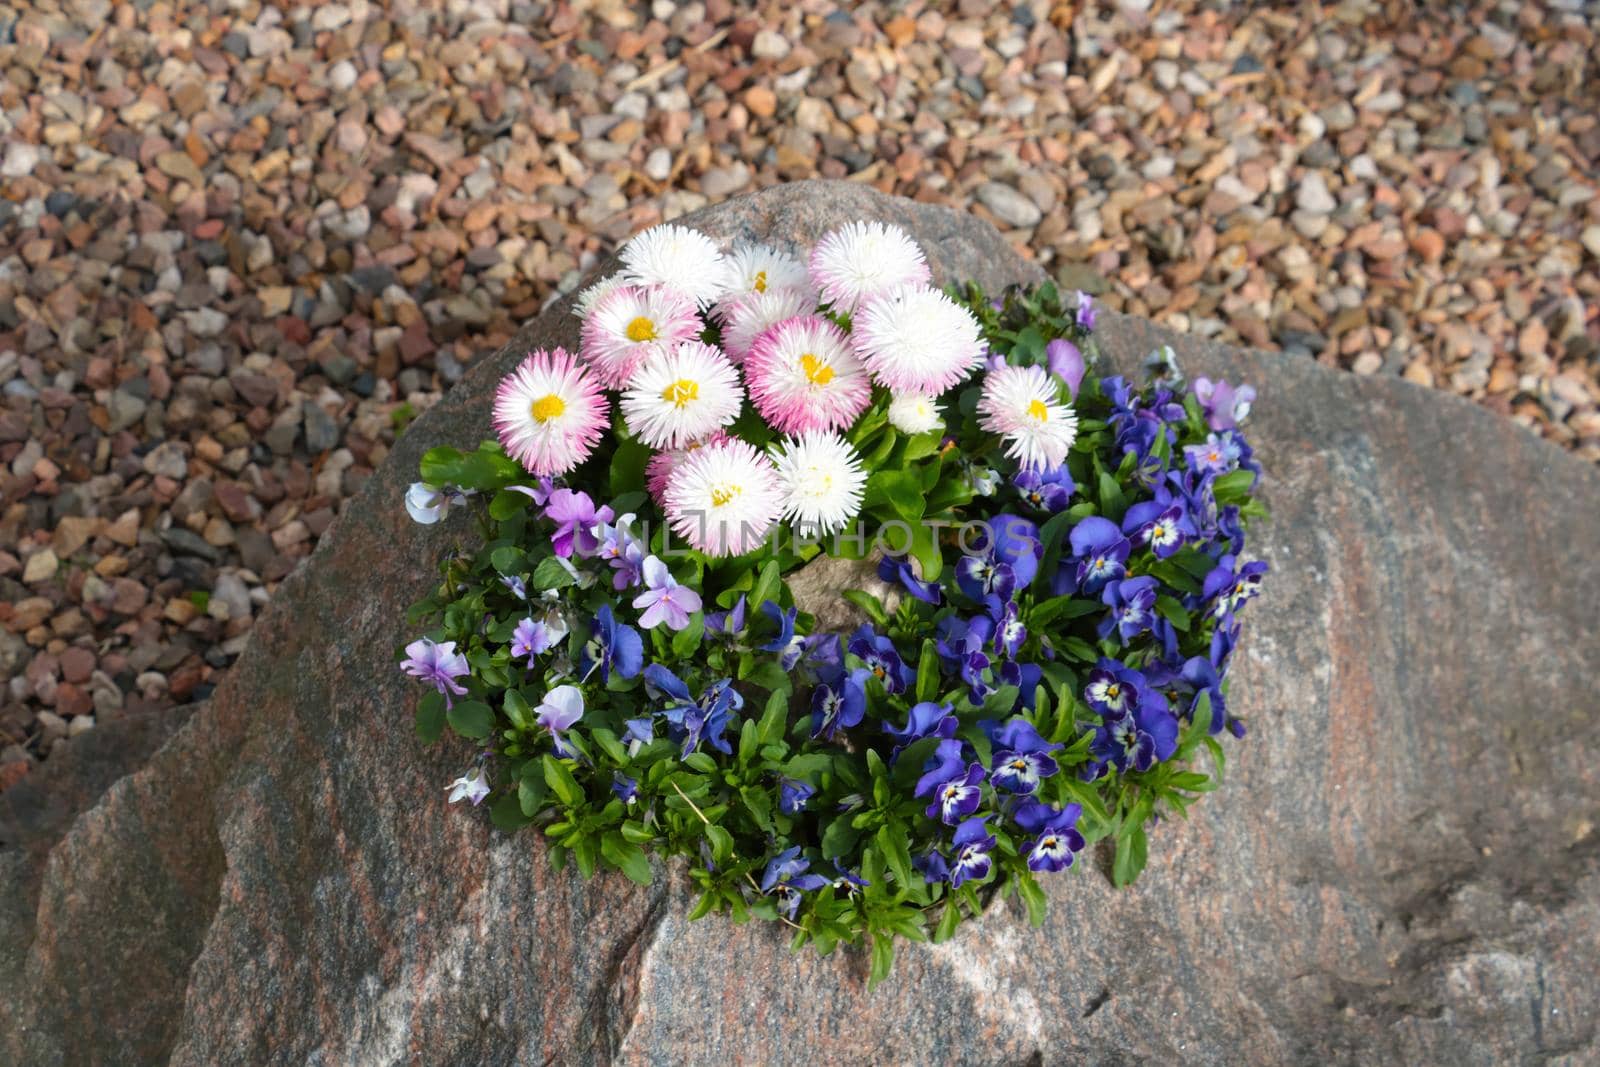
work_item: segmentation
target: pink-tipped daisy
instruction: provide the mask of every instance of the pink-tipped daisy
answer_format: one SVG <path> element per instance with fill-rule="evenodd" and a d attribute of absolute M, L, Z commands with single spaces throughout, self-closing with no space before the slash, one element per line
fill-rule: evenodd
<path fill-rule="evenodd" d="M 621 389 L 626 385 L 636 369 L 652 351 L 697 338 L 704 326 L 692 302 L 680 294 L 663 288 L 625 285 L 613 288 L 600 297 L 583 323 L 581 355 L 608 389 Z"/>
<path fill-rule="evenodd" d="M 757 338 L 770 327 L 787 319 L 815 313 L 818 301 L 812 291 L 792 288 L 770 288 L 764 292 L 752 293 L 719 305 L 716 314 L 722 324 L 722 347 L 736 364 L 742 364 Z"/>
<path fill-rule="evenodd" d="M 780 322 L 758 336 L 743 366 L 752 402 L 764 419 L 781 432 L 794 435 L 808 430 L 841 430 L 849 427 L 871 401 L 871 382 L 843 332 L 829 320 L 816 316 L 801 316 Z"/>
<path fill-rule="evenodd" d="M 598 382 L 563 348 L 552 351 L 538 350 L 529 354 L 498 386 L 494 407 L 493 422 L 498 438 L 508 454 L 536 476 L 546 477 L 565 474 L 586 458 L 609 424 L 609 406 Z"/>
<path fill-rule="evenodd" d="M 872 377 L 896 394 L 917 393 L 937 396 L 966 378 L 979 363 L 984 352 L 979 325 L 972 315 L 942 292 L 923 286 L 906 286 L 874 300 L 859 310 L 853 322 L 852 343 Z"/>
<path fill-rule="evenodd" d="M 651 458 L 646 467 L 647 490 L 658 505 L 664 506 L 666 486 L 674 469 L 687 455 L 698 449 L 730 440 L 724 431 L 719 430 L 702 440 L 693 442 L 681 449 L 675 449 L 659 452 Z"/>
<path fill-rule="evenodd" d="M 660 449 L 680 448 L 734 422 L 744 399 L 737 371 L 720 350 L 697 341 L 685 341 L 671 348 L 657 348 L 636 369 L 620 402 L 625 421 L 634 436 L 650 447 Z"/>
<path fill-rule="evenodd" d="M 764 244 L 742 242 L 735 245 L 726 258 L 728 289 L 723 298 L 724 303 L 752 293 L 762 293 L 779 289 L 795 289 L 807 293 L 815 300 L 816 291 L 806 267 L 796 258 Z"/>
<path fill-rule="evenodd" d="M 678 292 L 702 307 L 709 306 L 724 293 L 728 285 L 727 265 L 718 247 L 702 233 L 681 226 L 665 224 L 645 230 L 628 241 L 619 252 L 626 278 L 633 284 L 664 287 Z"/>
<path fill-rule="evenodd" d="M 1036 366 L 1007 366 L 992 371 L 985 377 L 978 405 L 980 424 L 985 430 L 1001 434 L 1006 442 L 1005 452 L 1027 470 L 1052 470 L 1065 461 L 1077 431 L 1077 417 L 1071 407 L 1061 402 L 1058 386 L 1042 367 Z"/>
<path fill-rule="evenodd" d="M 876 222 L 855 222 L 828 233 L 814 246 L 809 263 L 811 276 L 825 300 L 841 311 L 852 312 L 858 305 L 906 285 L 920 285 L 929 282 L 931 273 L 920 247 L 902 229 Z"/>
<path fill-rule="evenodd" d="M 774 459 L 784 496 L 784 516 L 795 521 L 801 536 L 810 537 L 839 531 L 860 512 L 866 479 L 859 455 L 851 445 L 836 433 L 807 432 L 784 442 Z"/>
<path fill-rule="evenodd" d="M 784 497 L 773 462 L 743 440 L 732 439 L 695 450 L 684 458 L 673 471 L 667 485 L 665 509 L 670 528 L 694 548 L 711 556 L 739 556 L 758 547 L 783 511 Z"/>

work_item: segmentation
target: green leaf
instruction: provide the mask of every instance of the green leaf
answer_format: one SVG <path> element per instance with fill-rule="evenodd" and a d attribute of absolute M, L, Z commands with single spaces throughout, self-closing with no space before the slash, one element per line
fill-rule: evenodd
<path fill-rule="evenodd" d="M 1035 927 L 1041 927 L 1045 921 L 1048 905 L 1048 901 L 1044 890 L 1031 875 L 1019 875 L 1016 881 L 1017 889 L 1027 908 L 1031 925 Z"/>
<path fill-rule="evenodd" d="M 536 720 L 533 710 L 517 690 L 509 689 L 505 692 L 504 701 L 504 708 L 507 717 L 516 729 L 523 730 L 531 729 Z"/>
<path fill-rule="evenodd" d="M 1239 469 L 1217 477 L 1212 483 L 1213 493 L 1218 505 L 1240 504 L 1247 500 L 1256 475 L 1249 470 Z"/>
<path fill-rule="evenodd" d="M 842 596 L 845 600 L 858 608 L 872 620 L 878 627 L 886 626 L 888 622 L 888 616 L 882 601 L 874 594 L 859 590 L 850 589 L 843 591 Z"/>
<path fill-rule="evenodd" d="M 901 519 L 910 521 L 922 518 L 925 503 L 920 483 L 913 475 L 906 471 L 889 469 L 876 471 L 869 477 L 863 502 L 863 510 L 886 506 Z"/>
<path fill-rule="evenodd" d="M 1119 524 L 1127 505 L 1120 484 L 1115 476 L 1101 471 L 1098 477 L 1101 513 L 1107 518 Z"/>
<path fill-rule="evenodd" d="M 498 573 L 509 575 L 515 575 L 521 573 L 524 568 L 526 556 L 522 549 L 509 545 L 504 545 L 493 550 L 491 554 L 491 563 Z"/>
<path fill-rule="evenodd" d="M 1157 598 L 1156 608 L 1158 612 L 1172 624 L 1174 628 L 1183 633 L 1187 633 L 1191 626 L 1189 613 L 1184 609 L 1181 603 L 1174 598 L 1164 595 Z"/>
<path fill-rule="evenodd" d="M 1059 643 L 1059 647 L 1075 660 L 1085 663 L 1094 663 L 1098 661 L 1100 655 L 1098 650 L 1086 642 L 1076 637 L 1065 637 Z"/>
<path fill-rule="evenodd" d="M 504 522 L 525 509 L 532 501 L 526 494 L 509 490 L 502 490 L 496 493 L 489 506 L 490 517 L 498 522 Z"/>
<path fill-rule="evenodd" d="M 416 735 L 424 744 L 431 744 L 437 741 L 441 735 L 446 721 L 444 696 L 435 690 L 423 695 L 418 704 L 415 717 L 415 727 Z"/>
<path fill-rule="evenodd" d="M 781 692 L 786 694 L 792 691 L 792 681 L 788 673 L 783 670 L 781 664 L 775 660 L 765 660 L 746 676 L 744 681 L 770 692 Z"/>
<path fill-rule="evenodd" d="M 1058 568 L 1063 545 L 1066 541 L 1069 529 L 1077 520 L 1070 511 L 1056 514 L 1046 521 L 1040 530 L 1040 540 L 1043 550 L 1039 573 L 1047 575 L 1054 574 Z"/>
<path fill-rule="evenodd" d="M 941 679 L 936 643 L 933 639 L 924 638 L 917 667 L 916 684 L 916 698 L 918 702 L 930 702 L 938 695 Z"/>
<path fill-rule="evenodd" d="M 748 764 L 751 759 L 755 754 L 760 744 L 758 727 L 755 721 L 746 718 L 741 727 L 737 755 L 737 759 L 740 765 Z"/>
<path fill-rule="evenodd" d="M 928 457 L 937 453 L 941 445 L 942 435 L 938 431 L 910 436 L 905 439 L 905 449 L 903 455 L 904 460 L 909 463 Z"/>
<path fill-rule="evenodd" d="M 542 777 L 536 777 L 525 773 L 518 783 L 517 797 L 523 814 L 531 818 L 542 808 L 547 797 L 547 786 Z"/>
<path fill-rule="evenodd" d="M 749 598 L 749 607 L 752 611 L 758 610 L 761 604 L 774 599 L 782 584 L 779 563 L 775 560 L 770 560 L 763 567 Z"/>
<path fill-rule="evenodd" d="M 697 771 L 704 774 L 714 774 L 718 769 L 715 761 L 708 753 L 696 750 L 683 759 L 684 764 Z"/>
<path fill-rule="evenodd" d="M 583 791 L 564 763 L 547 754 L 542 757 L 543 775 L 545 782 L 563 804 L 569 807 L 577 805 L 583 797 Z"/>
<path fill-rule="evenodd" d="M 467 700 L 455 703 L 447 712 L 448 721 L 452 729 L 461 736 L 476 740 L 486 739 L 493 729 L 494 721 L 493 712 L 487 704 L 476 700 Z"/>
<path fill-rule="evenodd" d="M 559 557 L 549 556 L 540 561 L 533 572 L 532 583 L 535 589 L 542 591 L 560 589 L 575 583 L 571 573 L 562 563 Z"/>
<path fill-rule="evenodd" d="M 611 831 L 602 838 L 601 850 L 606 861 L 626 875 L 630 880 L 640 885 L 649 885 L 653 877 L 647 857 L 640 847 L 628 841 L 618 831 Z"/>
<path fill-rule="evenodd" d="M 1051 597 L 1035 605 L 1027 617 L 1027 622 L 1030 628 L 1043 628 L 1056 619 L 1068 620 L 1097 612 L 1105 606 L 1099 602 L 1071 595 Z"/>
<path fill-rule="evenodd" d="M 734 854 L 734 841 L 730 832 L 720 825 L 710 824 L 705 827 L 705 836 L 710 844 L 714 861 L 719 864 L 725 864 Z"/>
<path fill-rule="evenodd" d="M 768 744 L 782 739 L 787 719 L 788 700 L 787 695 L 780 692 L 774 692 L 769 697 L 757 731 L 760 744 Z"/>
<path fill-rule="evenodd" d="M 1113 867 L 1113 883 L 1118 887 L 1124 887 L 1134 882 L 1147 864 L 1147 841 L 1143 827 L 1135 824 L 1129 829 L 1125 823 L 1126 832 L 1118 836 Z"/>
<path fill-rule="evenodd" d="M 612 762 L 618 764 L 624 764 L 628 762 L 627 749 L 611 730 L 603 727 L 596 727 L 589 732 L 593 741 L 598 744 Z"/>
<path fill-rule="evenodd" d="M 896 822 L 892 827 L 887 824 L 879 828 L 876 838 L 878 844 L 890 869 L 903 889 L 910 889 L 915 883 L 913 879 L 913 870 L 905 828 Z"/>
<path fill-rule="evenodd" d="M 894 940 L 892 935 L 884 934 L 873 934 L 871 951 L 872 960 L 868 984 L 869 989 L 874 988 L 889 976 L 892 970 L 894 959 Z"/>
<path fill-rule="evenodd" d="M 689 659 L 695 652 L 701 643 L 704 633 L 704 612 L 696 611 L 690 617 L 689 625 L 673 634 L 670 646 L 673 653 L 678 659 Z"/>
<path fill-rule="evenodd" d="M 528 824 L 532 818 L 524 811 L 516 794 L 507 793 L 494 801 L 490 808 L 491 823 L 500 830 L 512 831 Z"/>
<path fill-rule="evenodd" d="M 610 461 L 608 484 L 610 492 L 615 495 L 645 490 L 645 471 L 652 454 L 650 449 L 637 440 L 624 440 L 619 443 Z"/>
<path fill-rule="evenodd" d="M 953 936 L 962 920 L 962 916 L 959 906 L 953 898 L 947 898 L 945 907 L 933 936 L 933 941 L 937 944 L 948 940 Z"/>
<path fill-rule="evenodd" d="M 847 814 L 841 814 L 832 821 L 822 835 L 820 845 L 824 858 L 835 859 L 846 855 L 852 851 L 860 837 L 860 832 L 850 825 L 851 820 Z"/>

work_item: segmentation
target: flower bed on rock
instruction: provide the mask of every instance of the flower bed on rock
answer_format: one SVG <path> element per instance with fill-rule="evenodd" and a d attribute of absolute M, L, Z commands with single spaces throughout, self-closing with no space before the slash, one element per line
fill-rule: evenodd
<path fill-rule="evenodd" d="M 766 246 L 719 248 L 695 231 L 664 225 L 625 245 L 621 270 L 581 295 L 579 351 L 533 351 L 499 386 L 492 439 L 475 451 L 432 449 L 405 503 L 418 522 L 436 522 L 458 505 L 474 512 L 478 534 L 441 563 L 441 585 L 411 613 L 425 633 L 405 647 L 402 668 L 429 687 L 416 710 L 417 735 L 431 742 L 449 730 L 482 746 L 450 797 L 488 803 L 496 825 L 542 831 L 555 861 L 651 880 L 650 854 L 684 857 L 699 897 L 693 912 L 780 920 L 821 950 L 870 938 L 875 979 L 889 972 L 895 935 L 942 941 L 998 894 L 1018 893 L 1037 922 L 1047 904 L 1040 880 L 1075 866 L 1086 846 L 1109 840 L 1114 881 L 1131 882 L 1147 862 L 1147 829 L 1221 783 L 1224 734 L 1246 733 L 1228 710 L 1226 676 L 1243 606 L 1258 592 L 1266 564 L 1245 558 L 1245 526 L 1265 512 L 1251 494 L 1262 472 L 1239 428 L 1254 391 L 1200 378 L 1187 388 L 1169 350 L 1153 352 L 1146 383 L 1093 375 L 1095 305 L 1081 292 L 934 290 L 921 249 L 895 228 L 860 222 L 827 234 L 803 261 Z M 816 625 L 816 604 L 798 602 L 789 581 L 827 557 L 868 561 L 879 590 L 841 589 L 860 623 L 839 633 Z"/>

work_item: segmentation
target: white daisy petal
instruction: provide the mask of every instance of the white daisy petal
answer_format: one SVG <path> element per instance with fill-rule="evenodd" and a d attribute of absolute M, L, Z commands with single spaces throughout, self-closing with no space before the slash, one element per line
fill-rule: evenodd
<path fill-rule="evenodd" d="M 936 401 L 926 394 L 907 393 L 898 395 L 893 398 L 887 411 L 887 416 L 891 425 L 902 432 L 913 435 L 931 432 L 942 427 L 942 421 Z"/>
<path fill-rule="evenodd" d="M 818 306 L 815 295 L 803 289 L 787 288 L 769 288 L 765 292 L 749 293 L 719 305 L 715 313 L 722 323 L 722 346 L 732 360 L 741 365 L 762 333 L 778 323 L 791 318 L 813 314 Z"/>
<path fill-rule="evenodd" d="M 1061 402 L 1059 388 L 1043 368 L 1036 366 L 1020 367 L 1007 365 L 992 371 L 986 376 L 978 406 L 981 427 L 1002 435 L 1006 443 L 1005 452 L 1025 469 L 1046 470 L 1055 468 L 1065 461 L 1077 433 L 1077 417 L 1071 407 Z"/>
<path fill-rule="evenodd" d="M 728 290 L 723 299 L 732 300 L 753 293 L 762 293 L 779 289 L 793 289 L 809 295 L 815 306 L 816 292 L 806 266 L 794 257 L 763 244 L 739 242 L 726 257 Z"/>
<path fill-rule="evenodd" d="M 721 350 L 697 341 L 685 341 L 671 348 L 657 348 L 637 368 L 619 402 L 628 428 L 640 440 L 654 449 L 677 449 L 701 439 L 736 420 L 744 397 L 736 370 Z"/>
<path fill-rule="evenodd" d="M 681 226 L 665 224 L 643 231 L 625 244 L 619 254 L 627 278 L 635 284 L 660 286 L 681 293 L 703 307 L 709 306 L 725 292 L 728 286 L 727 265 L 718 247 L 705 235 Z"/>
<path fill-rule="evenodd" d="M 712 556 L 743 555 L 759 546 L 782 512 L 783 496 L 772 461 L 743 440 L 731 439 L 691 451 L 673 468 L 666 487 L 664 509 L 672 530 L 696 549 Z"/>
<path fill-rule="evenodd" d="M 840 311 L 851 312 L 861 304 L 903 286 L 925 284 L 932 276 L 921 248 L 901 229 L 876 222 L 855 222 L 828 233 L 814 246 L 809 263 L 810 273 L 822 296 Z"/>
<path fill-rule="evenodd" d="M 984 351 L 979 325 L 972 315 L 942 292 L 923 286 L 906 286 L 872 301 L 859 310 L 853 321 L 852 341 L 871 375 L 894 393 L 922 393 L 937 396 L 966 378 L 979 363 Z"/>
<path fill-rule="evenodd" d="M 867 475 L 856 450 L 837 433 L 807 432 L 785 441 L 773 457 L 784 496 L 784 516 L 795 521 L 800 534 L 807 537 L 837 532 L 860 512 Z"/>

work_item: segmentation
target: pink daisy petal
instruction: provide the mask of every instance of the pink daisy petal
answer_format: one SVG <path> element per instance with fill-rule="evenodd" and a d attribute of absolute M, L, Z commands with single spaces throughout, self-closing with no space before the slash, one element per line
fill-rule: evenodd
<path fill-rule="evenodd" d="M 760 335 L 751 349 L 744 369 L 752 403 L 768 424 L 791 436 L 809 430 L 845 430 L 870 403 L 871 382 L 845 334 L 829 320 L 816 316 L 801 316 L 778 323 Z"/>
<path fill-rule="evenodd" d="M 530 353 L 497 387 L 492 424 L 505 451 L 536 476 L 545 477 L 568 473 L 586 458 L 609 425 L 609 405 L 597 381 L 564 348 L 551 351 L 539 350 Z"/>
<path fill-rule="evenodd" d="M 599 299 L 583 321 L 581 355 L 607 389 L 620 389 L 626 386 L 633 373 L 649 354 L 659 347 L 671 348 L 681 342 L 698 339 L 704 325 L 691 300 L 678 292 L 655 286 L 622 285 L 610 290 Z"/>

